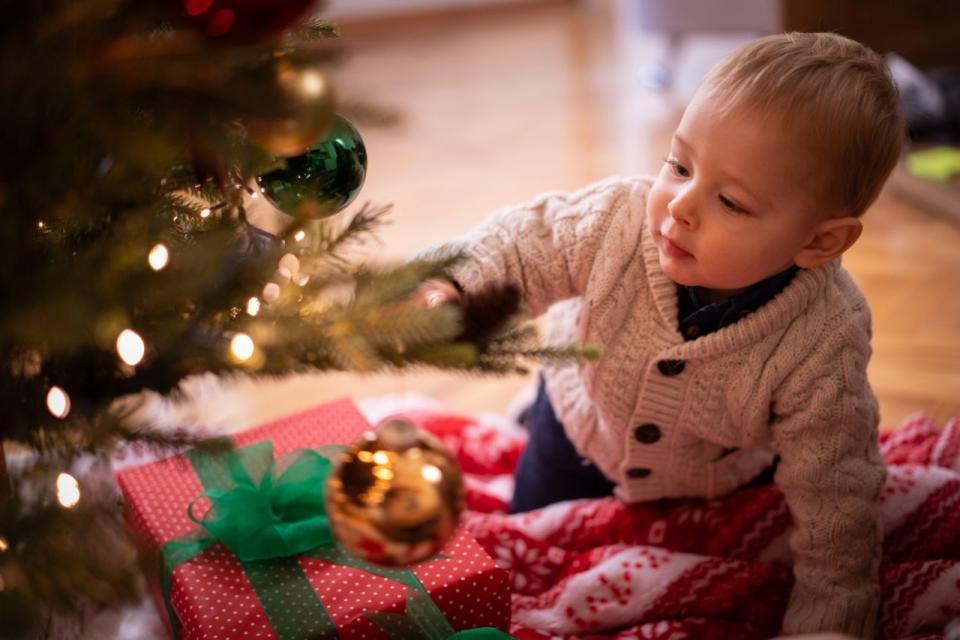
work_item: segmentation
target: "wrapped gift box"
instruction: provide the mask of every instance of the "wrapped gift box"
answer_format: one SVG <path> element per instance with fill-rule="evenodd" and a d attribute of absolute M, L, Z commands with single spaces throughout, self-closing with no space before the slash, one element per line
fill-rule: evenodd
<path fill-rule="evenodd" d="M 127 504 L 126 519 L 144 548 L 148 565 L 158 568 L 152 581 L 153 592 L 173 634 L 183 638 L 224 639 L 389 638 L 422 636 L 423 619 L 436 623 L 429 637 L 438 638 L 436 627 L 460 631 L 480 627 L 509 628 L 510 602 L 507 576 L 468 534 L 460 529 L 435 559 L 402 570 L 374 567 L 332 545 L 291 557 L 242 563 L 221 543 L 209 543 L 198 552 L 184 553 L 179 550 L 207 537 L 205 531 L 188 516 L 188 506 L 206 490 L 187 454 L 120 471 L 117 478 Z M 369 426 L 350 401 L 341 400 L 239 433 L 231 438 L 237 448 L 270 441 L 276 459 L 295 449 L 354 443 Z M 168 561 L 168 570 L 160 570 L 162 554 Z M 420 626 L 404 627 L 420 619 Z"/>

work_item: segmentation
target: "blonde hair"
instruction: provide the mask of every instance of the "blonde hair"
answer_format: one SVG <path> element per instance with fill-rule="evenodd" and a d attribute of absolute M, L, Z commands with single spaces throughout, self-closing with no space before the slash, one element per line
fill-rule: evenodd
<path fill-rule="evenodd" d="M 882 58 L 864 45 L 834 33 L 803 33 L 795 32 L 764 37 L 742 46 L 709 71 L 703 89 L 723 102 L 725 110 L 744 107 L 779 115 L 788 126 L 801 132 L 817 158 L 826 168 L 824 185 L 831 204 L 839 208 L 843 215 L 861 215 L 876 198 L 899 159 L 905 138 L 905 122 L 901 111 L 898 91 Z"/>

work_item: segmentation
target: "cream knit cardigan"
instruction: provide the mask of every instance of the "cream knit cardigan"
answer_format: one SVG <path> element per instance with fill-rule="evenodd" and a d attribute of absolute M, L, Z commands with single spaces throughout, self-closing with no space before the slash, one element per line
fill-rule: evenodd
<path fill-rule="evenodd" d="M 617 484 L 615 494 L 627 502 L 681 496 L 715 497 L 736 490 L 770 464 L 776 452 L 781 458 L 774 480 L 785 496 L 796 526 L 789 540 L 795 556 L 795 584 L 783 625 L 786 633 L 834 630 L 871 638 L 875 633 L 879 606 L 878 568 L 880 545 L 877 500 L 886 472 L 878 448 L 878 406 L 864 373 L 870 354 L 870 313 L 865 299 L 839 261 L 797 273 L 792 282 L 769 303 L 733 324 L 688 343 L 678 332 L 676 285 L 660 270 L 657 249 L 644 221 L 650 178 L 611 178 L 573 193 L 547 193 L 526 204 L 501 210 L 460 239 L 425 250 L 419 257 L 437 257 L 460 251 L 469 256 L 452 274 L 467 291 L 495 281 L 518 284 L 531 317 L 549 310 L 551 342 L 597 343 L 604 353 L 598 361 L 546 367 L 544 374 L 549 397 L 573 444 Z M 683 371 L 659 366 L 663 360 L 683 361 Z"/>

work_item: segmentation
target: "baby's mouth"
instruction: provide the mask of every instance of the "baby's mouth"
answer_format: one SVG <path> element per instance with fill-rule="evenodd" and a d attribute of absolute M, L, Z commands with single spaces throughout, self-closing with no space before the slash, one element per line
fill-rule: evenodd
<path fill-rule="evenodd" d="M 693 254 L 675 243 L 666 236 L 662 236 L 664 253 L 675 259 L 685 259 L 694 258 Z"/>

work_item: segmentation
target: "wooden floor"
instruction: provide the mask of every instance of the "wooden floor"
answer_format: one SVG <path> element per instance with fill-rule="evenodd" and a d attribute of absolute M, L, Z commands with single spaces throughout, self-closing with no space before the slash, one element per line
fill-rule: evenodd
<path fill-rule="evenodd" d="M 394 204 L 393 223 L 381 232 L 382 245 L 370 251 L 379 258 L 400 259 L 416 248 L 468 229 L 494 209 L 549 189 L 571 189 L 610 174 L 648 173 L 657 170 L 683 101 L 642 87 L 638 70 L 656 48 L 613 19 L 602 2 L 556 3 L 376 24 L 341 25 L 348 57 L 336 76 L 341 97 L 373 100 L 402 112 L 402 124 L 391 128 L 362 128 L 369 155 L 369 175 L 360 200 Z M 911 412 L 926 411 L 941 420 L 960 412 L 960 228 L 916 210 L 885 193 L 866 217 L 866 234 L 844 260 L 870 300 L 874 313 L 875 349 L 869 375 L 881 402 L 883 427 L 892 428 Z M 432 374 L 360 377 L 340 374 L 304 377 L 273 385 L 277 395 L 266 412 L 285 413 L 341 394 L 360 399 L 374 394 L 424 392 L 459 412 L 502 411 L 530 378 L 487 379 L 461 375 Z M 270 415 L 247 415 L 250 424 Z"/>

